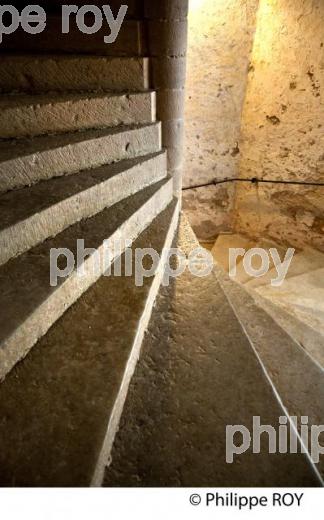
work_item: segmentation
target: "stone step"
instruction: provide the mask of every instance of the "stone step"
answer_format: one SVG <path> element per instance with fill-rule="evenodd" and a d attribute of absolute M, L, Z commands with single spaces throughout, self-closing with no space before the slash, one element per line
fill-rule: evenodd
<path fill-rule="evenodd" d="M 218 277 L 231 304 L 262 364 L 266 373 L 290 417 L 296 416 L 300 427 L 302 416 L 308 417 L 309 439 L 311 434 L 310 427 L 324 424 L 324 371 L 290 335 L 277 324 L 267 312 L 259 306 L 245 288 L 229 279 L 220 269 L 216 267 Z M 322 455 L 319 462 L 316 466 L 320 474 L 324 478 L 324 456 Z"/>
<path fill-rule="evenodd" d="M 324 369 L 324 333 L 322 334 L 318 331 L 314 329 L 304 322 L 299 319 L 282 306 L 280 307 L 268 299 L 264 298 L 253 289 L 248 289 L 249 293 L 260 307 L 261 307 L 287 332 L 302 348 L 306 350 L 313 359 L 317 363 Z"/>
<path fill-rule="evenodd" d="M 96 56 L 70 56 L 53 54 L 55 55 L 1 55 L 0 92 L 6 92 L 19 91 L 31 93 L 54 91 L 97 91 L 101 90 L 110 91 L 141 91 L 149 88 L 149 63 L 147 58 L 112 58 Z"/>
<path fill-rule="evenodd" d="M 230 425 L 243 425 L 252 433 L 252 417 L 260 417 L 261 424 L 272 425 L 278 433 L 279 417 L 285 413 L 242 327 L 218 282 L 214 273 L 200 279 L 186 270 L 183 275 L 172 281 L 170 286 L 161 289 L 142 348 L 141 356 L 131 383 L 111 457 L 111 462 L 106 471 L 105 486 L 124 487 L 242 487 L 320 485 L 312 464 L 303 454 L 269 453 L 269 441 L 266 434 L 261 435 L 260 453 L 253 452 L 252 446 L 239 456 L 234 455 L 233 464 L 226 461 L 229 446 L 225 428 Z M 196 241 L 190 244 L 187 238 L 190 233 L 184 232 L 181 222 L 178 247 L 188 254 L 198 246 Z M 237 434 L 238 445 L 241 445 L 241 435 Z"/>
<path fill-rule="evenodd" d="M 49 238 L 56 235 L 71 225 L 81 220 L 92 216 L 156 182 L 166 177 L 166 152 L 155 154 L 83 171 L 71 176 L 55 178 L 45 182 L 41 182 L 33 186 L 9 192 L 0 196 L 0 265 Z"/>
<path fill-rule="evenodd" d="M 3 36 L 3 40 L 1 44 L 0 53 L 17 52 L 46 54 L 50 53 L 87 54 L 94 54 L 110 56 L 143 56 L 147 55 L 145 28 L 143 22 L 136 20 L 124 20 L 122 24 L 116 40 L 112 43 L 105 43 L 104 38 L 110 35 L 111 31 L 105 19 L 101 29 L 97 32 L 92 34 L 86 34 L 80 31 L 76 23 L 76 17 L 71 14 L 70 21 L 70 31 L 66 34 L 62 33 L 62 14 L 48 14 L 45 30 L 38 34 L 30 34 L 26 32 L 20 27 L 12 34 Z M 85 23 L 92 27 L 94 22 L 92 16 L 85 18 Z"/>
<path fill-rule="evenodd" d="M 48 240 L 0 267 L 0 305 L 3 310 L 0 316 L 0 378 L 4 377 L 18 361 L 24 357 L 39 338 L 43 336 L 53 324 L 107 269 L 110 263 L 122 253 L 125 240 L 134 241 L 146 228 L 159 213 L 165 209 L 172 199 L 172 179 L 164 179 L 90 218 L 79 222 L 61 232 L 54 238 Z M 65 258 L 61 257 L 57 263 L 60 269 L 65 270 L 69 267 L 66 277 L 62 277 L 57 280 L 57 286 L 53 275 L 56 271 L 56 260 L 51 263 L 51 249 L 60 249 L 55 253 L 65 252 Z M 80 248 L 79 240 L 84 240 L 84 248 L 93 248 L 84 259 L 79 254 L 79 262 L 76 262 Z"/>
<path fill-rule="evenodd" d="M 225 234 L 219 236 L 212 251 L 213 256 L 218 264 L 222 267 L 227 274 L 229 274 L 229 259 L 230 249 L 242 249 L 247 252 L 254 248 L 260 248 L 264 249 L 269 253 L 269 248 L 276 248 L 280 256 L 284 258 L 287 250 L 268 240 L 260 240 L 257 242 L 241 234 Z M 247 273 L 243 264 L 242 256 L 238 256 L 236 262 L 236 275 L 231 277 L 234 281 L 241 283 L 246 283 L 250 285 L 253 282 L 260 283 L 268 277 L 266 275 L 256 278 L 252 277 Z M 261 259 L 257 256 L 252 259 L 252 267 L 257 270 L 261 264 Z M 270 270 L 274 269 L 274 263 L 271 258 L 270 263 Z"/>
<path fill-rule="evenodd" d="M 264 286 L 256 289 L 260 295 L 278 305 L 283 307 L 316 330 L 324 334 L 324 268 L 290 278 L 284 281 L 280 287 Z"/>
<path fill-rule="evenodd" d="M 137 125 L 100 130 L 93 130 L 50 136 L 43 136 L 27 140 L 0 141 L 0 193 L 25 186 L 29 186 L 38 182 L 38 181 L 75 173 L 89 168 L 93 168 L 119 161 L 161 151 L 161 128 L 159 123 L 147 125 Z"/>
<path fill-rule="evenodd" d="M 224 270 L 229 275 L 229 259 L 230 249 L 235 248 L 242 248 L 247 250 L 253 246 L 253 241 L 245 236 L 238 234 L 222 234 L 224 235 L 219 235 L 214 246 L 212 250 L 212 254 L 216 261 Z M 237 263 L 240 263 L 240 259 L 238 259 Z"/>
<path fill-rule="evenodd" d="M 0 101 L 0 139 L 33 137 L 45 134 L 56 134 L 97 128 L 112 127 L 121 125 L 142 124 L 156 122 L 155 92 L 141 92 L 140 93 L 118 94 L 96 94 L 76 93 L 32 95 L 17 95 L 1 96 Z"/>
<path fill-rule="evenodd" d="M 274 262 L 272 257 L 270 254 L 270 248 L 275 248 L 279 254 L 280 258 L 284 258 L 287 252 L 287 248 L 281 246 L 271 241 L 263 239 L 253 244 L 250 250 L 254 248 L 259 248 L 265 250 L 269 256 L 269 270 L 274 269 L 276 262 Z M 267 274 L 256 278 L 247 273 L 242 260 L 238 263 L 237 270 L 237 275 L 232 279 L 237 282 L 244 284 L 249 282 L 249 281 L 258 279 L 259 281 L 264 279 L 264 277 L 267 277 Z M 252 260 L 252 268 L 256 270 L 260 269 L 261 265 L 261 259 L 259 255 L 255 255 Z"/>
<path fill-rule="evenodd" d="M 17 365 L 1 385 L 0 406 L 0 440 L 2 448 L 0 452 L 0 484 L 11 486 L 79 486 L 100 485 L 109 456 L 128 388 L 129 382 L 135 367 L 163 272 L 162 267 L 176 231 L 178 216 L 178 204 L 174 200 L 150 225 L 135 242 L 132 250 L 151 247 L 160 255 L 160 268 L 156 274 L 145 279 L 143 286 L 136 286 L 134 276 L 118 276 L 101 277 L 55 324 L 30 352 L 27 358 Z"/>
<path fill-rule="evenodd" d="M 129 18 L 129 17 L 133 18 L 141 16 L 143 13 L 143 4 L 142 0 L 127 0 L 128 11 L 126 17 Z M 46 2 L 41 0 L 38 5 L 42 5 L 46 10 L 48 12 L 61 12 L 61 6 L 66 4 L 66 0 L 46 0 Z M 122 0 L 109 0 L 109 2 L 106 0 L 91 0 L 91 5 L 101 6 L 109 4 L 115 16 L 116 15 L 121 5 L 125 5 L 125 2 Z M 27 1 L 17 0 L 13 0 L 12 5 L 16 5 L 20 7 L 22 3 L 26 5 L 29 5 Z M 85 5 L 84 0 L 73 0 L 73 4 L 81 7 Z"/>
<path fill-rule="evenodd" d="M 308 272 L 322 268 L 324 268 L 324 254 L 310 248 L 308 248 L 303 251 L 299 253 L 295 253 L 290 264 L 286 277 L 286 279 L 290 278 L 307 273 Z M 267 275 L 266 275 L 260 279 L 251 280 L 245 285 L 250 288 L 254 288 L 265 285 L 270 284 L 272 280 L 277 278 L 277 272 L 275 268 L 269 271 Z"/>

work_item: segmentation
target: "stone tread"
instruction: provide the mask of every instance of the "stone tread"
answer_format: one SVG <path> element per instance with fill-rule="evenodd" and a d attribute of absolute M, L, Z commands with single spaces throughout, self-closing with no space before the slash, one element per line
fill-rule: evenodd
<path fill-rule="evenodd" d="M 151 92 L 125 93 L 70 93 L 59 93 L 32 95 L 9 95 L 0 97 L 0 139 L 20 138 L 36 136 L 46 134 L 64 133 L 95 128 L 113 127 L 123 125 L 151 123 L 155 121 L 155 93 Z"/>
<path fill-rule="evenodd" d="M 263 424 L 278 426 L 279 418 L 284 414 L 263 371 L 252 347 L 217 280 L 214 273 L 204 278 L 193 277 L 188 271 L 168 287 L 161 290 L 143 346 L 142 353 L 130 387 L 119 429 L 112 452 L 112 463 L 106 471 L 105 486 L 155 487 L 174 486 L 192 487 L 279 486 L 319 486 L 318 478 L 306 457 L 300 454 L 268 454 L 266 437 L 261 438 L 261 454 L 253 454 L 251 449 L 228 465 L 225 459 L 226 445 L 225 426 L 234 424 L 245 425 L 251 430 L 252 416 L 260 416 Z"/>
<path fill-rule="evenodd" d="M 0 443 L 0 484 L 8 486 L 90 486 L 107 431 L 107 427 L 134 343 L 146 312 L 145 308 L 156 277 L 145 278 L 143 287 L 136 287 L 133 276 L 111 277 L 100 278 L 63 316 L 38 343 L 24 360 L 16 366 L 1 385 L 0 402 Z M 133 249 L 152 247 L 160 254 L 165 246 L 171 223 L 177 215 L 177 201 L 174 200 L 135 241 Z"/>
<path fill-rule="evenodd" d="M 315 330 L 282 307 L 278 308 L 278 306 L 269 300 L 263 297 L 254 290 L 246 288 L 249 293 L 261 308 L 262 307 L 301 347 L 306 350 L 311 357 L 324 369 L 324 333 L 322 334 L 318 331 Z"/>
<path fill-rule="evenodd" d="M 212 253 L 215 259 L 219 265 L 221 265 L 225 272 L 229 273 L 229 248 L 242 248 L 247 249 L 252 247 L 253 242 L 248 238 L 242 235 L 234 234 L 225 234 L 223 235 L 219 235 L 213 248 Z"/>
<path fill-rule="evenodd" d="M 120 160 L 133 158 L 142 155 L 161 151 L 161 128 L 159 122 L 146 125 L 134 125 L 98 130 L 89 130 L 59 135 L 43 136 L 30 139 L 0 141 L 0 191 L 4 192 L 12 189 L 34 184 L 40 180 L 76 173 L 81 170 L 100 166 Z M 55 161 L 55 167 L 53 170 L 53 161 Z"/>
<path fill-rule="evenodd" d="M 3 311 L 0 316 L 0 378 L 4 377 L 19 359 L 25 356 L 30 349 L 49 328 L 99 277 L 103 268 L 98 272 L 93 269 L 94 256 L 89 256 L 83 263 L 86 275 L 78 277 L 75 266 L 66 279 L 59 279 L 56 287 L 50 286 L 50 256 L 52 248 L 64 248 L 69 250 L 76 260 L 77 254 L 77 239 L 83 239 L 86 248 L 92 248 L 102 254 L 103 245 L 108 239 L 111 248 L 116 238 L 134 240 L 169 203 L 172 198 L 172 179 L 165 179 L 127 198 L 94 216 L 74 224 L 53 238 L 46 241 L 0 267 L 0 306 Z M 57 265 L 62 269 L 66 268 L 66 261 L 61 257 Z M 110 259 L 119 254 L 113 247 Z"/>
<path fill-rule="evenodd" d="M 0 195 L 0 264 L 40 243 L 47 238 L 55 235 L 81 219 L 90 217 L 110 206 L 146 187 L 166 177 L 166 152 L 158 153 L 116 163 L 80 172 L 74 175 L 55 178 L 37 184 L 33 186 L 16 190 Z"/>
<path fill-rule="evenodd" d="M 313 270 L 304 274 L 286 279 L 280 287 L 275 287 L 267 286 L 260 288 L 258 292 L 263 296 L 270 297 L 276 300 L 286 303 L 300 306 L 323 313 L 324 311 L 324 268 Z"/>
<path fill-rule="evenodd" d="M 269 240 L 263 239 L 253 244 L 249 249 L 258 248 L 265 249 L 268 254 L 271 247 L 277 249 L 280 258 L 284 258 L 287 250 L 283 247 Z M 245 270 L 243 264 L 243 260 L 237 265 L 237 276 L 233 279 L 240 283 L 245 284 L 252 280 L 256 280 L 256 278 L 250 276 Z M 260 268 L 260 258 L 257 256 L 253 259 L 252 264 L 253 268 L 257 269 Z M 269 257 L 269 266 L 270 270 L 275 267 L 275 264 L 272 258 L 273 257 Z M 267 280 L 267 273 L 263 276 L 258 277 L 259 284 L 263 279 Z"/>
<path fill-rule="evenodd" d="M 287 273 L 286 279 L 287 279 L 304 274 L 308 272 L 316 270 L 320 268 L 324 268 L 324 254 L 310 248 L 306 248 L 306 249 L 300 252 L 295 252 Z M 251 288 L 261 286 L 270 283 L 272 279 L 277 277 L 277 272 L 275 268 L 271 269 L 266 276 L 262 277 L 262 280 L 252 280 L 247 283 L 246 286 Z"/>
<path fill-rule="evenodd" d="M 290 416 L 297 416 L 299 425 L 302 416 L 307 416 L 309 426 L 324 424 L 324 371 L 307 353 L 265 310 L 261 308 L 249 293 L 240 285 L 234 282 L 218 268 L 217 274 L 222 286 L 235 310 L 236 314 L 240 320 L 260 358 L 273 384 Z M 324 457 L 322 457 L 317 467 L 324 479 Z"/>
<path fill-rule="evenodd" d="M 324 269 L 321 268 L 304 274 L 286 279 L 280 287 L 263 286 L 256 289 L 257 293 L 263 297 L 276 304 L 279 308 L 283 308 L 316 331 L 324 336 L 324 307 L 323 303 L 324 291 L 323 276 L 324 278 Z"/>
<path fill-rule="evenodd" d="M 0 92 L 13 92 L 18 91 L 34 93 L 52 91 L 132 91 L 145 90 L 149 88 L 149 65 L 148 58 L 136 58 L 70 55 L 49 54 L 45 55 L 35 55 L 14 54 L 1 56 Z"/>

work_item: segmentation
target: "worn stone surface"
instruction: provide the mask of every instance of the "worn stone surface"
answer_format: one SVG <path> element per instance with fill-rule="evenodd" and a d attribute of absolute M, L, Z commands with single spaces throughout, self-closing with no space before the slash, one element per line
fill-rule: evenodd
<path fill-rule="evenodd" d="M 75 15 L 70 17 L 70 31 L 66 35 L 62 31 L 62 15 L 52 14 L 47 15 L 46 29 L 38 34 L 30 34 L 26 32 L 20 27 L 12 34 L 3 36 L 0 52 L 5 53 L 15 51 L 21 52 L 21 51 L 40 54 L 61 52 L 73 54 L 93 54 L 113 56 L 146 56 L 146 48 L 145 29 L 142 21 L 136 20 L 126 20 L 122 23 L 116 42 L 108 44 L 104 42 L 104 37 L 110 35 L 111 31 L 107 23 L 103 23 L 102 28 L 92 34 L 86 34 L 80 31 L 76 23 Z M 86 17 L 85 23 L 89 26 L 93 26 L 93 18 L 90 14 L 90 17 Z"/>
<path fill-rule="evenodd" d="M 324 334 L 324 268 L 313 270 L 304 274 L 286 279 L 280 287 L 273 287 L 269 285 L 257 288 L 256 289 L 260 295 L 285 308 L 295 316 L 308 324 L 316 330 Z"/>
<path fill-rule="evenodd" d="M 150 43 L 150 56 L 185 56 L 187 51 L 187 20 L 149 20 L 147 24 L 148 28 L 148 36 Z"/>
<path fill-rule="evenodd" d="M 103 166 L 99 168 L 80 172 L 72 176 L 56 178 L 30 187 L 12 191 L 0 197 L 0 264 L 40 243 L 50 237 L 54 236 L 79 220 L 92 216 L 126 198 L 146 187 L 166 177 L 166 153 L 162 152 L 154 155 Z"/>
<path fill-rule="evenodd" d="M 212 249 L 212 254 L 218 265 L 222 267 L 226 274 L 229 274 L 230 264 L 230 249 L 235 248 L 241 248 L 247 250 L 254 246 L 253 242 L 249 238 L 242 235 L 232 234 L 219 235 L 217 240 Z M 237 260 L 236 265 L 242 258 L 240 256 Z"/>
<path fill-rule="evenodd" d="M 0 316 L 0 378 L 4 377 L 10 370 L 48 330 L 55 322 L 106 270 L 104 260 L 107 256 L 107 247 L 110 252 L 108 263 L 120 255 L 127 239 L 133 241 L 172 200 L 172 181 L 167 179 L 145 189 L 92 217 L 74 224 L 55 237 L 46 241 L 0 267 L 0 306 L 3 311 Z M 58 279 L 57 286 L 50 286 L 51 249 L 63 248 L 69 251 L 74 260 L 71 272 L 64 278 Z M 80 265 L 84 265 L 84 276 L 78 276 L 77 268 L 77 239 L 83 239 L 85 248 L 92 248 L 99 253 L 79 259 Z M 58 268 L 65 270 L 67 263 L 66 258 L 61 256 L 57 262 Z M 101 260 L 98 266 L 98 256 Z"/>
<path fill-rule="evenodd" d="M 301 417 L 308 417 L 309 437 L 309 446 L 311 446 L 311 434 L 310 427 L 322 425 L 324 421 L 324 372 L 309 356 L 303 348 L 296 342 L 262 309 L 256 303 L 243 287 L 231 280 L 218 268 L 218 276 L 224 289 L 232 304 L 238 317 L 245 329 L 285 407 L 290 415 L 298 417 L 298 427 L 301 423 Z M 324 478 L 324 458 L 320 456 L 320 460 L 316 467 Z M 319 437 L 319 444 L 323 444 L 324 432 Z"/>
<path fill-rule="evenodd" d="M 269 300 L 262 297 L 254 290 L 248 289 L 249 294 L 252 296 L 259 306 L 263 308 L 296 342 L 308 352 L 311 357 L 324 369 L 324 335 L 310 327 L 310 326 L 298 319 L 292 314 L 290 314 L 285 308 L 279 307 Z"/>
<path fill-rule="evenodd" d="M 28 92 L 65 91 L 86 91 L 111 90 L 115 91 L 136 90 L 143 90 L 149 88 L 148 58 L 111 58 L 96 56 L 77 56 L 51 55 L 47 56 L 19 55 L 2 55 L 1 60 L 0 91 L 5 92 L 17 91 Z"/>
<path fill-rule="evenodd" d="M 122 160 L 157 152 L 161 149 L 161 133 L 160 124 L 156 123 L 148 125 L 137 125 L 99 130 L 91 130 L 60 135 L 48 136 L 42 136 L 28 140 L 13 140 L 0 142 L 0 191 L 4 192 L 12 189 L 34 184 L 41 180 L 72 174 L 84 169 L 92 168 Z"/>
<path fill-rule="evenodd" d="M 145 93 L 135 93 L 111 95 L 103 94 L 87 94 L 83 93 L 27 96 L 23 95 L 13 96 L 3 96 L 0 100 L 0 109 L 1 113 L 0 124 L 0 139 L 39 136 L 37 135 L 71 132 L 95 128 L 112 127 L 120 125 L 128 125 L 154 122 L 156 111 L 154 91 Z"/>
<path fill-rule="evenodd" d="M 64 315 L 39 342 L 24 361 L 17 365 L 1 385 L 0 402 L 0 437 L 1 441 L 0 458 L 0 484 L 10 486 L 90 486 L 107 431 L 107 427 L 136 338 L 150 313 L 150 308 L 145 308 L 156 277 L 145 278 L 143 287 L 136 287 L 134 277 L 121 276 L 103 277 L 72 307 Z M 176 207 L 175 201 L 147 229 L 134 244 L 133 253 L 135 248 L 152 247 L 161 255 Z M 150 267 L 146 260 L 145 267 Z"/>
<path fill-rule="evenodd" d="M 182 57 L 155 57 L 151 59 L 152 79 L 152 84 L 156 90 L 160 90 L 180 89 L 184 88 L 186 83 L 186 58 Z"/>
<path fill-rule="evenodd" d="M 204 278 L 193 277 L 188 271 L 166 288 L 162 289 L 143 347 L 141 358 L 132 381 L 112 454 L 112 464 L 107 468 L 105 486 L 209 486 L 271 486 L 318 485 L 318 480 L 304 455 L 267 454 L 266 437 L 261 438 L 261 454 L 254 454 L 249 450 L 232 464 L 225 464 L 225 429 L 227 424 L 241 424 L 250 428 L 253 416 L 260 416 L 263 424 L 271 424 L 276 427 L 283 412 L 265 376 L 250 344 L 218 283 L 214 274 Z M 187 254 L 198 243 L 186 237 L 179 244 Z"/>
<path fill-rule="evenodd" d="M 242 129 L 240 175 L 245 177 L 322 182 L 324 170 L 323 139 L 323 129 L 324 107 L 323 102 L 324 68 L 323 54 L 324 36 L 324 3 L 320 0 L 278 0 L 274 2 L 261 0 L 246 99 L 243 116 Z M 256 233 L 300 247 L 307 244 L 324 251 L 323 188 L 270 185 L 255 187 L 239 184 L 237 192 L 237 229 L 246 233 Z"/>
<path fill-rule="evenodd" d="M 219 2 L 212 0 L 193 1 L 189 14 L 189 33 L 187 67 L 186 112 L 186 145 L 184 173 L 184 187 L 208 183 L 216 178 L 220 179 L 238 177 L 238 169 L 240 150 L 239 146 L 241 117 L 246 87 L 250 52 L 252 46 L 258 0 L 223 0 Z M 225 184 L 218 189 L 214 187 L 184 194 L 185 209 L 199 239 L 204 240 L 215 240 L 219 232 L 227 231 L 232 228 L 235 186 Z"/>
<path fill-rule="evenodd" d="M 323 253 L 307 248 L 300 252 L 296 251 L 291 261 L 285 280 L 287 280 L 292 277 L 298 276 L 324 267 L 324 257 Z M 275 268 L 269 270 L 267 274 L 259 279 L 249 281 L 245 286 L 249 288 L 253 288 L 271 283 L 271 280 L 277 278 L 277 272 Z"/>
<path fill-rule="evenodd" d="M 167 89 L 160 91 L 157 97 L 157 115 L 159 120 L 164 121 L 178 120 L 183 118 L 184 113 L 185 99 L 185 89 Z"/>

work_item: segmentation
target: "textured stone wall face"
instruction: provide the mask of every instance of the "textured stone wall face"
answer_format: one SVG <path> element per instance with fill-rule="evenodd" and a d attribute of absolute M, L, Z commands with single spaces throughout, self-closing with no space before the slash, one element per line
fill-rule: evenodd
<path fill-rule="evenodd" d="M 242 127 L 240 173 L 241 177 L 255 177 L 304 181 L 324 181 L 324 2 L 320 0 L 261 0 L 246 99 L 243 115 Z M 309 244 L 324 251 L 324 188 L 309 188 L 284 185 L 260 185 L 256 187 L 240 184 L 237 188 L 236 215 L 236 226 L 238 230 L 256 236 L 265 236 L 297 246 Z"/>
<path fill-rule="evenodd" d="M 189 4 L 189 35 L 187 69 L 186 110 L 186 152 L 183 185 L 186 187 L 209 182 L 216 178 L 238 177 L 240 122 L 247 81 L 247 74 L 255 27 L 255 18 L 258 0 L 192 0 Z M 184 192 L 184 208 L 198 237 L 203 240 L 215 239 L 219 231 L 230 230 L 233 220 L 234 186 L 230 184 Z"/>

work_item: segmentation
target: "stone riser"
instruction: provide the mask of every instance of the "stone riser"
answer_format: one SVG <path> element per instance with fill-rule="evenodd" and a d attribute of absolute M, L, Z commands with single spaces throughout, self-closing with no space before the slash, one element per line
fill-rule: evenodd
<path fill-rule="evenodd" d="M 89 131 L 59 136 L 41 137 L 18 144 L 14 141 L 0 143 L 0 193 L 25 186 L 29 186 L 39 181 L 70 174 L 87 169 L 160 151 L 161 147 L 161 135 L 159 123 L 146 126 L 132 127 L 123 127 L 106 131 Z"/>
<path fill-rule="evenodd" d="M 64 133 L 95 128 L 113 127 L 121 125 L 142 124 L 155 122 L 155 92 L 118 95 L 83 95 L 79 94 L 26 96 L 11 96 L 0 98 L 0 139 L 23 138 L 49 134 Z"/>
<path fill-rule="evenodd" d="M 75 17 L 71 16 L 70 31 L 68 34 L 62 34 L 62 16 L 48 15 L 46 27 L 44 31 L 38 34 L 28 34 L 20 27 L 15 33 L 3 37 L 0 53 L 17 52 L 44 54 L 50 53 L 87 54 L 95 54 L 109 56 L 143 56 L 147 55 L 145 32 L 143 23 L 138 21 L 128 20 L 123 22 L 117 38 L 115 42 L 110 44 L 104 42 L 104 37 L 110 35 L 110 28 L 105 20 L 102 27 L 96 34 L 85 34 L 79 30 L 75 22 Z M 90 19 L 88 23 L 90 25 L 94 22 Z"/>
<path fill-rule="evenodd" d="M 55 13 L 61 13 L 61 5 L 67 5 L 66 0 L 39 0 L 38 5 L 42 6 L 46 11 L 48 13 L 54 12 Z M 126 18 L 134 18 L 140 16 L 143 12 L 143 4 L 142 0 L 127 0 L 128 12 L 127 10 Z M 106 0 L 91 0 L 90 5 L 95 5 L 101 7 L 102 5 L 109 4 L 115 16 L 118 11 L 121 5 L 126 3 L 121 0 L 109 0 L 109 2 Z M 25 6 L 30 5 L 27 0 L 11 0 L 10 4 L 20 9 L 24 8 Z M 84 0 L 73 0 L 73 4 L 81 7 L 85 4 Z"/>
<path fill-rule="evenodd" d="M 106 210 L 82 223 L 72 226 L 53 239 L 46 242 L 5 265 L 0 272 L 1 298 L 3 307 L 7 311 L 1 318 L 0 379 L 4 378 L 17 362 L 25 356 L 34 345 L 78 298 L 102 276 L 109 265 L 101 263 L 102 271 L 95 269 L 96 259 L 94 255 L 87 257 L 81 264 L 84 268 L 85 276 L 79 276 L 75 268 L 64 280 L 59 280 L 57 287 L 50 287 L 50 251 L 54 248 L 68 248 L 76 256 L 77 239 L 83 239 L 86 247 L 92 247 L 102 256 L 108 246 L 112 247 L 110 262 L 114 261 L 124 250 L 113 247 L 114 241 L 119 239 L 123 245 L 126 240 L 134 241 L 150 224 L 156 216 L 166 208 L 172 199 L 172 181 L 168 179 L 161 182 Z"/>
<path fill-rule="evenodd" d="M 127 0 L 126 4 L 128 7 L 128 9 L 126 17 L 129 18 L 129 17 L 133 18 L 142 14 L 143 8 L 143 4 L 142 0 Z M 91 0 L 91 5 L 95 5 L 100 7 L 102 5 L 109 4 L 115 15 L 117 13 L 121 5 L 125 4 L 125 2 L 121 0 L 109 0 L 109 2 L 106 0 Z M 61 5 L 66 5 L 66 0 L 46 0 L 46 11 L 61 11 Z M 81 6 L 85 5 L 84 0 L 73 0 L 73 5 Z M 16 0 L 13 5 L 18 1 Z M 39 5 L 43 4 L 41 2 Z"/>
<path fill-rule="evenodd" d="M 50 237 L 54 236 L 70 226 L 84 218 L 88 218 L 113 205 L 152 184 L 160 180 L 166 176 L 166 154 L 163 153 L 150 158 L 146 157 L 139 161 L 128 161 L 96 170 L 75 174 L 81 178 L 76 180 L 75 176 L 48 181 L 44 184 L 11 192 L 0 198 L 0 220 L 5 223 L 8 215 L 12 214 L 11 225 L 0 230 L 0 266 L 11 258 L 28 250 Z M 21 213 L 21 208 L 25 200 L 26 214 Z M 93 179 L 89 186 L 89 177 Z M 76 187 L 73 191 L 73 183 Z M 19 211 L 17 215 L 17 207 L 19 207 Z"/>
<path fill-rule="evenodd" d="M 9 55 L 1 57 L 0 92 L 6 92 L 19 91 L 31 93 L 54 91 L 95 91 L 102 90 L 111 91 L 144 90 L 149 88 L 149 67 L 147 58 L 113 58 L 94 56 L 59 56 L 55 54 L 47 56 Z"/>

